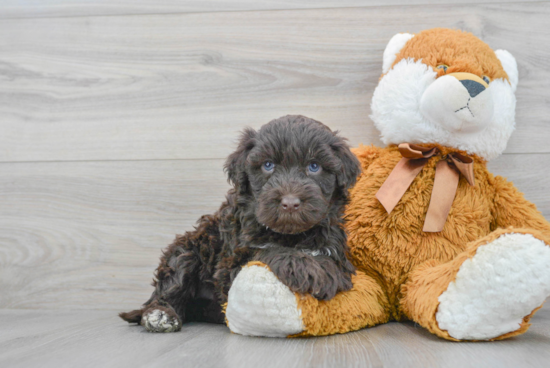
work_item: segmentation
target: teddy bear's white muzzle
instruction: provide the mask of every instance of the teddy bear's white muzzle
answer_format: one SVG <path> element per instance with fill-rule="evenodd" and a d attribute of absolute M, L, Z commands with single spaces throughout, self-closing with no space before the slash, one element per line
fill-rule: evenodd
<path fill-rule="evenodd" d="M 425 118 L 429 120 L 434 124 L 439 124 L 451 132 L 474 133 L 484 129 L 491 121 L 493 116 L 494 110 L 493 100 L 491 90 L 474 81 L 468 80 L 459 80 L 451 75 L 447 75 L 438 78 L 426 89 L 421 98 L 420 109 Z"/>

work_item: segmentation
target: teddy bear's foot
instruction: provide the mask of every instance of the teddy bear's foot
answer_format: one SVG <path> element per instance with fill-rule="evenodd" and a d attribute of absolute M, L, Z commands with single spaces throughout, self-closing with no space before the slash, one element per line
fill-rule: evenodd
<path fill-rule="evenodd" d="M 451 337 L 461 340 L 486 340 L 505 337 L 506 334 L 519 334 L 521 329 L 527 330 L 529 318 L 550 294 L 550 248 L 542 241 L 529 234 L 523 233 L 507 233 L 478 248 L 474 256 L 465 260 L 460 267 L 455 279 L 439 297 L 439 305 L 436 315 L 437 324 L 441 330 L 446 330 Z"/>
<path fill-rule="evenodd" d="M 167 310 L 155 309 L 148 309 L 144 314 L 142 318 L 141 323 L 145 328 L 147 330 L 151 332 L 175 332 L 180 330 L 182 325 L 178 318 Z"/>
<path fill-rule="evenodd" d="M 296 296 L 288 287 L 278 280 L 276 276 L 263 264 L 253 262 L 243 268 L 233 282 L 228 295 L 228 304 L 226 310 L 226 315 L 228 326 L 232 331 L 243 335 L 277 337 L 284 337 L 302 332 L 304 328 L 301 318 Z"/>

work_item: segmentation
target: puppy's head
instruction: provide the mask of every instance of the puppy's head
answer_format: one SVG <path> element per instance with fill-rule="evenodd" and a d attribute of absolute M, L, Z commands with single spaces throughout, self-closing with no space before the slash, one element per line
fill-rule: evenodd
<path fill-rule="evenodd" d="M 225 166 L 229 179 L 239 193 L 254 198 L 251 202 L 257 221 L 275 232 L 286 234 L 295 234 L 303 232 L 317 225 L 331 212 L 338 216 L 347 198 L 347 191 L 355 182 L 361 168 L 356 157 L 351 153 L 345 140 L 320 122 L 301 116 L 287 116 L 272 121 L 257 131 L 246 129 L 243 133 L 237 150 L 229 156 Z"/>

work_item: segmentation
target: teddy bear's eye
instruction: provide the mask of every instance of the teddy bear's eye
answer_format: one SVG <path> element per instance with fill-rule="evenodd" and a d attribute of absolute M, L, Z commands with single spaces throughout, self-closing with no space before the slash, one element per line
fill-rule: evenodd
<path fill-rule="evenodd" d="M 490 82 L 490 78 L 486 76 L 483 76 L 482 78 L 488 85 Z"/>
<path fill-rule="evenodd" d="M 442 64 L 440 65 L 439 65 L 435 68 L 439 69 L 443 69 L 446 74 L 448 67 L 448 65 Z"/>

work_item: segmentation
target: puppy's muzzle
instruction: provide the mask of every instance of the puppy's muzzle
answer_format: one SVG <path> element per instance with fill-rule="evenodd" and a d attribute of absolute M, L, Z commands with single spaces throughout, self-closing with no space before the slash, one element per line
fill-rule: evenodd
<path fill-rule="evenodd" d="M 258 198 L 258 205 L 256 211 L 256 216 L 259 222 L 275 232 L 290 234 L 294 234 L 305 231 L 319 223 L 326 215 L 328 208 L 328 202 L 323 196 L 319 187 L 315 185 L 305 183 L 301 180 L 291 179 L 287 177 L 281 177 L 266 186 Z"/>

